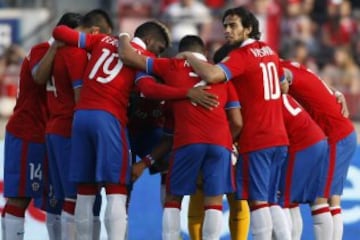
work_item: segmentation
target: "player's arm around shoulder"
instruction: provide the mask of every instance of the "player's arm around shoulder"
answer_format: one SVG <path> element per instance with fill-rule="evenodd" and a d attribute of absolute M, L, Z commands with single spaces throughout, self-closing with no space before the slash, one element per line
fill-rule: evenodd
<path fill-rule="evenodd" d="M 53 29 L 52 35 L 54 38 L 54 39 L 65 43 L 72 46 L 77 46 L 79 45 L 81 36 L 80 32 L 69 27 L 64 25 L 59 25 Z"/>
<path fill-rule="evenodd" d="M 40 61 L 32 71 L 32 75 L 35 82 L 36 83 L 41 85 L 46 83 L 51 77 L 51 73 L 54 59 L 55 59 L 56 53 L 59 48 L 65 45 L 64 44 L 64 43 L 55 40 L 50 46 L 46 53 L 45 54 Z"/>
<path fill-rule="evenodd" d="M 188 63 L 190 64 L 194 71 L 198 74 L 201 79 L 209 83 L 217 83 L 222 82 L 226 80 L 226 76 L 223 70 L 217 66 L 201 60 L 199 59 L 190 52 L 182 52 L 182 53 L 177 56 L 177 57 L 181 57 L 185 58 Z"/>
<path fill-rule="evenodd" d="M 100 41 L 107 40 L 111 41 L 112 37 L 106 34 L 101 33 L 93 34 L 79 31 L 79 29 L 75 30 L 67 26 L 61 25 L 56 27 L 55 27 L 52 33 L 52 36 L 57 40 L 63 42 L 67 45 L 75 47 L 82 48 L 89 52 L 91 52 L 93 49 Z M 104 38 L 109 38 L 107 39 Z"/>
<path fill-rule="evenodd" d="M 130 35 L 126 33 L 120 33 L 119 36 L 119 44 L 118 51 L 119 57 L 123 62 L 126 65 L 130 67 L 136 68 L 141 70 L 146 71 L 146 60 L 148 57 L 139 54 L 135 51 L 130 42 Z"/>

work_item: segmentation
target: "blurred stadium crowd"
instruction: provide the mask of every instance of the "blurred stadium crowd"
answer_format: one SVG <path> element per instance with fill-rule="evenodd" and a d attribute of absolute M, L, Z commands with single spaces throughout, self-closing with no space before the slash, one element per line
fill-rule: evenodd
<path fill-rule="evenodd" d="M 112 14 L 119 30 L 131 32 L 139 24 L 149 19 L 157 18 L 167 24 L 171 30 L 173 39 L 173 48 L 175 48 L 178 40 L 186 34 L 199 34 L 207 43 L 209 57 L 223 42 L 223 32 L 221 24 L 221 18 L 223 11 L 229 7 L 240 5 L 248 5 L 257 16 L 260 21 L 262 40 L 268 42 L 273 49 L 278 51 L 283 58 L 291 59 L 304 64 L 321 76 L 324 81 L 343 92 L 349 105 L 351 117 L 354 121 L 360 121 L 360 0 L 354 0 L 162 0 L 158 1 L 152 0 L 118 0 L 115 4 L 110 1 L 103 1 L 102 6 Z M 0 52 L 0 117 L 5 118 L 11 114 L 15 99 L 20 65 L 27 51 L 20 43 L 11 45 Z M 7 1 L 1 0 L 0 8 L 18 6 L 20 1 Z M 29 1 L 37 3 L 47 1 Z M 172 53 L 171 48 L 167 54 Z"/>

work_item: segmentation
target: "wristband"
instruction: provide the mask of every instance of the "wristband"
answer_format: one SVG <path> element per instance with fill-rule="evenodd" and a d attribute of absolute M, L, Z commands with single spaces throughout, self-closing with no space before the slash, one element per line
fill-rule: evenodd
<path fill-rule="evenodd" d="M 148 168 L 149 167 L 153 165 L 155 161 L 150 154 L 149 154 L 145 156 L 142 160 L 145 164 Z"/>
<path fill-rule="evenodd" d="M 121 34 L 120 32 L 118 36 L 119 38 L 123 36 L 128 36 L 126 37 L 131 38 L 129 33 L 125 32 L 121 32 Z"/>
<path fill-rule="evenodd" d="M 337 89 L 334 93 L 335 96 L 338 97 L 344 95 L 339 91 Z"/>

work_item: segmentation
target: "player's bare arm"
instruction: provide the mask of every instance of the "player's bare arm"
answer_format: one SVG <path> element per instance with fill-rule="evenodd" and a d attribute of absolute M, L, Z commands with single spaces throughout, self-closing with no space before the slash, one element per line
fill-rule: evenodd
<path fill-rule="evenodd" d="M 119 47 L 118 49 L 119 57 L 123 62 L 125 65 L 145 71 L 146 69 L 146 61 L 147 57 L 141 55 L 136 52 L 133 48 L 130 43 L 130 36 L 127 34 L 122 33 L 120 34 L 119 35 Z"/>
<path fill-rule="evenodd" d="M 54 59 L 58 48 L 64 46 L 64 43 L 58 41 L 54 41 L 46 53 L 41 60 L 33 70 L 32 73 L 33 78 L 36 83 L 41 85 L 44 84 L 50 79 L 51 75 L 52 68 L 53 62 Z"/>
<path fill-rule="evenodd" d="M 219 105 L 218 98 L 219 97 L 215 95 L 206 91 L 206 90 L 212 88 L 209 86 L 198 86 L 196 87 L 190 88 L 187 93 L 187 97 L 193 102 L 207 109 L 211 110 Z"/>
<path fill-rule="evenodd" d="M 229 109 L 226 111 L 231 133 L 233 141 L 234 142 L 236 142 L 237 141 L 240 134 L 241 130 L 243 126 L 243 121 L 241 113 L 240 108 L 231 108 L 233 109 Z"/>
<path fill-rule="evenodd" d="M 74 91 L 74 98 L 76 103 L 77 103 L 80 97 L 81 87 L 77 87 L 79 88 L 75 88 Z"/>
<path fill-rule="evenodd" d="M 190 52 L 183 52 L 178 55 L 178 57 L 182 57 L 186 59 L 189 63 L 195 72 L 199 75 L 201 79 L 209 83 L 217 83 L 225 81 L 226 79 L 225 73 L 218 67 L 215 65 L 202 61 L 197 58 Z"/>
<path fill-rule="evenodd" d="M 136 181 L 142 174 L 145 169 L 162 160 L 171 149 L 173 142 L 173 137 L 170 135 L 163 135 L 162 139 L 161 139 L 159 144 L 153 149 L 151 153 L 146 156 L 140 161 L 136 163 L 132 166 L 132 181 Z"/>

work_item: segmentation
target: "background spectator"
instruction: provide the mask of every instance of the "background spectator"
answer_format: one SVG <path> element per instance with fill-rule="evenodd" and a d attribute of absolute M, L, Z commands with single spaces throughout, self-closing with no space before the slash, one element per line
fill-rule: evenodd
<path fill-rule="evenodd" d="M 201 2 L 197 0 L 180 0 L 171 4 L 164 10 L 163 14 L 162 19 L 169 27 L 171 32 L 174 45 L 173 47 L 177 50 L 177 45 L 180 39 L 186 35 L 198 35 L 206 42 L 208 41 L 211 28 L 211 22 L 212 18 L 210 13 L 210 9 Z"/>
<path fill-rule="evenodd" d="M 360 92 L 360 69 L 358 65 L 356 64 L 350 51 L 350 49 L 344 46 L 339 48 L 338 47 L 335 51 L 334 58 L 335 63 L 339 70 L 339 81 L 336 87 L 341 91 L 345 93 L 347 93 L 356 94 Z"/>
<path fill-rule="evenodd" d="M 11 115 L 15 103 L 17 92 L 18 83 L 21 64 L 25 56 L 25 52 L 20 46 L 16 45 L 12 45 L 7 49 L 5 50 L 3 56 L 0 56 L 0 117 L 7 117 Z"/>

